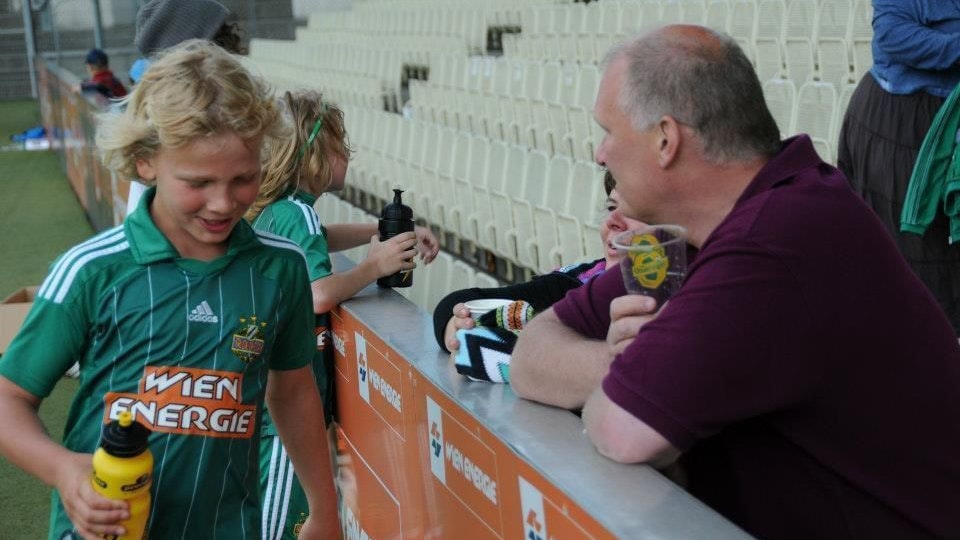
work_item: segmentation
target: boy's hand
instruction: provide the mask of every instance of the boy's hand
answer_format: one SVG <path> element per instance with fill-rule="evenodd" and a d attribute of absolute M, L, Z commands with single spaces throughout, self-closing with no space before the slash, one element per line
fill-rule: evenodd
<path fill-rule="evenodd" d="M 456 337 L 457 330 L 462 329 L 470 329 L 476 326 L 474 319 L 470 315 L 469 310 L 464 303 L 457 303 L 452 310 L 453 315 L 446 325 L 444 337 L 444 341 L 449 351 L 454 353 L 459 347 L 459 341 Z"/>
<path fill-rule="evenodd" d="M 58 491 L 66 512 L 74 526 L 76 533 L 86 540 L 101 540 L 103 534 L 120 536 L 126 532 L 119 522 L 130 517 L 126 501 L 115 501 L 98 494 L 91 485 L 92 463 L 92 454 L 75 453 L 69 461 L 61 464 L 61 470 L 55 487 Z"/>
<path fill-rule="evenodd" d="M 378 235 L 374 235 L 371 239 L 366 259 L 374 264 L 379 277 L 389 276 L 401 270 L 413 270 L 417 265 L 413 260 L 417 253 L 416 245 L 417 239 L 414 232 L 407 232 L 398 235 L 388 240 L 381 242 Z"/>
<path fill-rule="evenodd" d="M 420 254 L 421 259 L 424 264 L 430 264 L 439 252 L 439 243 L 436 237 L 428 227 L 416 226 L 414 231 L 417 238 L 417 244 Z"/>
<path fill-rule="evenodd" d="M 607 341 L 612 357 L 619 354 L 632 343 L 642 326 L 655 318 L 658 312 L 656 302 L 653 298 L 636 294 L 628 295 L 614 299 L 610 305 L 610 311 L 611 321 L 607 336 Z"/>

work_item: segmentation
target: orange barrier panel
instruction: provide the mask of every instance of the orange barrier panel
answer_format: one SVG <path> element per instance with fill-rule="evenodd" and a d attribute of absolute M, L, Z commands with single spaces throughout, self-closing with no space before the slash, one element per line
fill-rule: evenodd
<path fill-rule="evenodd" d="M 332 311 L 339 438 L 339 476 L 342 495 L 341 516 L 346 538 L 455 539 L 674 538 L 744 539 L 750 537 L 649 467 L 617 464 L 600 456 L 583 434 L 581 420 L 570 412 L 514 397 L 509 386 L 467 381 L 455 371 L 447 355 L 437 351 L 428 315 L 392 291 L 368 287 L 357 297 Z M 342 257 L 334 257 L 338 271 L 351 264 Z"/>
<path fill-rule="evenodd" d="M 396 352 L 345 310 L 337 309 L 333 315 L 336 349 L 339 420 L 352 471 L 344 474 L 356 478 L 356 493 L 345 493 L 344 521 L 346 529 L 376 538 L 448 538 L 455 533 L 457 538 L 611 538 L 615 537 L 501 442 L 497 437 L 431 383 Z"/>
<path fill-rule="evenodd" d="M 60 155 L 62 165 L 74 191 L 95 230 L 103 230 L 120 224 L 124 218 L 129 182 L 118 179 L 100 163 L 95 147 L 95 115 L 110 106 L 110 101 L 97 94 L 82 95 L 79 90 L 80 79 L 55 65 L 44 61 L 37 61 L 38 91 L 43 124 L 51 139 L 52 146 Z"/>

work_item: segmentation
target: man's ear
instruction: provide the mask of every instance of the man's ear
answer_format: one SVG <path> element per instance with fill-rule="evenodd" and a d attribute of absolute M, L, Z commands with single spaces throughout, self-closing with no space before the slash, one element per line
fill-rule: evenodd
<path fill-rule="evenodd" d="M 660 119 L 657 126 L 658 145 L 658 162 L 661 167 L 665 169 L 669 167 L 675 160 L 678 154 L 682 135 L 679 123 L 672 116 L 665 116 Z"/>
<path fill-rule="evenodd" d="M 156 171 L 152 163 L 152 159 L 137 159 L 135 163 L 139 179 L 153 183 L 156 178 Z"/>

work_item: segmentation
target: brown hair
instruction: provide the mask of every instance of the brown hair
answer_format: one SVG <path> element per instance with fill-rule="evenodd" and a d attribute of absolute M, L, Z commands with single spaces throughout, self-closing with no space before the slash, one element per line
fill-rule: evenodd
<path fill-rule="evenodd" d="M 210 40 L 216 44 L 219 45 L 229 52 L 241 55 L 245 55 L 249 52 L 243 45 L 244 34 L 235 15 L 230 15 L 216 33 Z"/>

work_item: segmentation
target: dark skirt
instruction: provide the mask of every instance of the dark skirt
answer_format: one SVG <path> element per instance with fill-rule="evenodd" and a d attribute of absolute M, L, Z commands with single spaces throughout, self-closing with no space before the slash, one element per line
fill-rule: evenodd
<path fill-rule="evenodd" d="M 900 214 L 914 164 L 925 136 L 944 99 L 921 92 L 908 95 L 894 95 L 883 90 L 868 71 L 860 82 L 851 99 L 843 121 L 838 148 L 838 166 L 847 177 L 851 185 L 877 214 L 893 237 L 911 267 L 934 295 L 950 320 L 956 332 L 960 336 L 960 244 L 948 245 L 948 219 L 940 212 L 924 236 L 899 232 Z"/>

